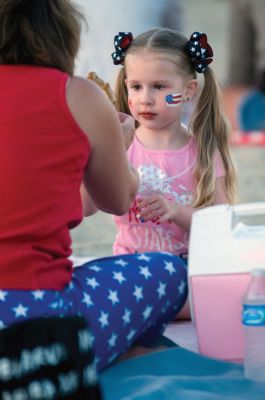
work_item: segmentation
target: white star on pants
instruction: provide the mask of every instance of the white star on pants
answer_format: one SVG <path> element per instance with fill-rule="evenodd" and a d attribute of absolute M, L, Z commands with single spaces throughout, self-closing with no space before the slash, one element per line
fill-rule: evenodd
<path fill-rule="evenodd" d="M 178 290 L 179 294 L 183 294 L 186 286 L 186 283 L 182 280 L 179 286 L 178 285 Z"/>
<path fill-rule="evenodd" d="M 16 317 L 22 316 L 26 317 L 27 316 L 28 308 L 29 307 L 25 307 L 20 303 L 18 306 L 13 308 L 14 313 L 15 311 Z"/>
<path fill-rule="evenodd" d="M 7 296 L 7 292 L 0 290 L 0 301 L 5 301 L 5 297 Z"/>
<path fill-rule="evenodd" d="M 144 253 L 140 255 L 136 258 L 139 260 L 143 260 L 148 262 L 148 260 L 149 262 L 151 258 L 147 256 L 146 256 Z"/>
<path fill-rule="evenodd" d="M 145 278 L 146 279 L 147 279 L 153 275 L 151 274 L 148 267 L 144 267 L 140 266 L 140 271 L 139 273 L 143 275 Z"/>
<path fill-rule="evenodd" d="M 116 305 L 114 304 L 119 303 L 119 300 L 117 295 L 117 291 L 115 291 L 109 290 L 109 294 L 108 298 L 112 303 L 112 305 Z"/>
<path fill-rule="evenodd" d="M 101 324 L 101 327 L 104 328 L 104 327 L 109 325 L 108 319 L 109 315 L 108 313 L 103 313 L 105 312 L 101 311 L 100 319 L 99 317 L 98 320 Z"/>
<path fill-rule="evenodd" d="M 137 302 L 141 299 L 143 298 L 143 296 L 142 292 L 143 288 L 141 287 L 137 287 L 139 286 L 135 285 L 134 288 L 135 289 L 133 293 L 133 294 L 136 298 Z"/>
<path fill-rule="evenodd" d="M 169 273 L 171 275 L 176 272 L 176 269 L 174 267 L 172 262 L 165 262 L 165 268 Z"/>
<path fill-rule="evenodd" d="M 84 292 L 83 291 L 84 296 L 83 300 L 81 301 L 87 305 L 87 307 L 92 306 L 94 304 L 92 300 L 91 301 L 91 296 Z"/>
<path fill-rule="evenodd" d="M 41 290 L 34 290 L 36 291 L 32 291 L 32 294 L 35 300 L 42 300 L 44 296 L 45 292 Z"/>
<path fill-rule="evenodd" d="M 126 277 L 125 279 L 122 273 L 123 272 L 115 272 L 114 270 L 113 275 L 113 279 L 117 280 L 121 285 L 124 282 L 122 281 L 126 281 Z"/>
<path fill-rule="evenodd" d="M 86 283 L 87 281 L 87 285 L 91 286 L 94 290 L 98 285 L 99 287 L 99 284 L 95 278 L 87 278 Z"/>
<path fill-rule="evenodd" d="M 148 319 L 148 318 L 150 315 L 153 308 L 152 306 L 147 306 L 144 311 L 143 314 L 144 320 Z"/>
<path fill-rule="evenodd" d="M 131 311 L 127 309 L 126 310 L 125 308 L 124 313 L 122 317 L 123 320 L 125 325 L 131 321 Z"/>
<path fill-rule="evenodd" d="M 108 342 L 110 346 L 110 347 L 114 347 L 116 343 L 116 341 L 118 337 L 114 332 L 111 337 L 108 341 Z"/>
<path fill-rule="evenodd" d="M 159 298 L 159 299 L 165 295 L 165 291 L 166 285 L 165 283 L 159 282 L 159 286 L 157 290 Z"/>

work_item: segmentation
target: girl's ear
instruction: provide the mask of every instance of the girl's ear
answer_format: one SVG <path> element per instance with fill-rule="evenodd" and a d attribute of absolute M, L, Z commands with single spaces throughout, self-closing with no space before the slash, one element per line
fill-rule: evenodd
<path fill-rule="evenodd" d="M 187 82 L 184 92 L 184 96 L 187 98 L 192 100 L 194 97 L 197 91 L 198 87 L 198 83 L 197 79 L 192 79 Z"/>

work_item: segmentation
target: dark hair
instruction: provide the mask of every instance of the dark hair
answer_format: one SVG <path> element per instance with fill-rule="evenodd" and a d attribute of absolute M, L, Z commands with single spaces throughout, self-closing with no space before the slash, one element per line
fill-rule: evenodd
<path fill-rule="evenodd" d="M 79 49 L 81 29 L 84 18 L 78 9 L 72 5 L 70 0 L 1 0 L 0 5 L 0 64 L 12 64 L 37 65 L 56 68 L 71 75 L 73 74 L 75 58 Z"/>

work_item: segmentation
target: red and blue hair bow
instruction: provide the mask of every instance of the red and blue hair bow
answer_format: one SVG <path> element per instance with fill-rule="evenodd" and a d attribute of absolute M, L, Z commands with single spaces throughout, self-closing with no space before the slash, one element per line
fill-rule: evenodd
<path fill-rule="evenodd" d="M 195 69 L 198 73 L 203 73 L 206 69 L 209 64 L 213 61 L 212 56 L 213 58 L 213 51 L 207 40 L 207 34 L 199 32 L 194 32 L 191 36 L 188 42 L 186 47 L 189 55 L 191 59 L 193 65 Z"/>
<path fill-rule="evenodd" d="M 133 40 L 133 36 L 131 32 L 120 32 L 114 36 L 114 42 L 115 52 L 112 53 L 112 57 L 114 65 L 122 64 L 124 63 L 125 55 L 127 50 L 131 44 Z"/>

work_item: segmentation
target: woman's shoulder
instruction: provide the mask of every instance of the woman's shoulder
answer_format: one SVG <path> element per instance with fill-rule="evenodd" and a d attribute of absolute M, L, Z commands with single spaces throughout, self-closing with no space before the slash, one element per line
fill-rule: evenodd
<path fill-rule="evenodd" d="M 113 112 L 114 108 L 101 89 L 93 82 L 85 78 L 75 76 L 73 77 L 69 77 L 66 86 L 66 95 L 68 106 L 73 115 L 86 132 L 91 136 L 93 132 L 99 126 L 97 126 L 100 122 L 108 120 L 114 113 Z"/>
<path fill-rule="evenodd" d="M 113 112 L 114 107 L 111 102 L 107 97 L 103 91 L 96 83 L 89 79 L 78 76 L 73 76 L 68 78 L 66 89 L 67 91 L 67 96 L 70 98 L 74 98 L 75 102 L 79 103 L 78 106 L 80 109 L 85 108 L 89 113 L 89 109 L 96 110 L 100 107 L 106 110 L 111 108 Z"/>
<path fill-rule="evenodd" d="M 68 94 L 74 96 L 78 101 L 79 97 L 84 99 L 82 100 L 89 101 L 91 97 L 95 96 L 97 98 L 101 94 L 99 89 L 95 83 L 90 80 L 87 79 L 79 76 L 73 76 L 68 78 L 67 85 L 67 90 Z"/>

